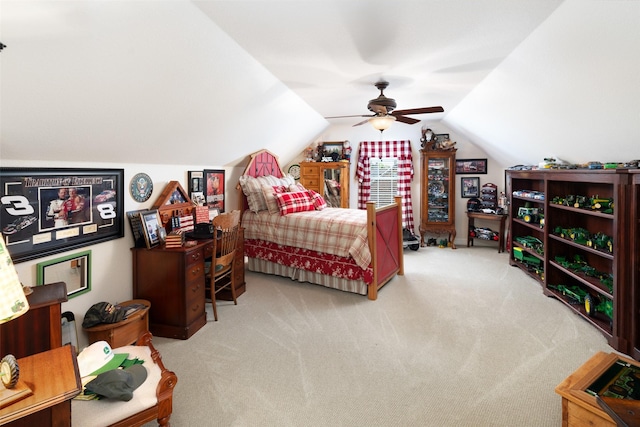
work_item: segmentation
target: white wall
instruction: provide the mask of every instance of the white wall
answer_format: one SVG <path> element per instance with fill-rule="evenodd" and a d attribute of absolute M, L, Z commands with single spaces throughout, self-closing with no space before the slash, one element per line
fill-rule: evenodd
<path fill-rule="evenodd" d="M 88 343 L 86 337 L 82 330 L 81 325 L 85 312 L 93 303 L 104 301 L 116 303 L 131 299 L 133 294 L 132 281 L 132 257 L 130 249 L 133 245 L 133 239 L 127 219 L 124 219 L 125 237 L 81 248 L 76 251 L 70 251 L 15 264 L 20 280 L 26 285 L 36 285 L 37 263 L 86 250 L 92 250 L 91 291 L 73 298 L 62 304 L 62 310 L 74 312 L 77 324 L 80 348 Z M 238 203 L 236 185 L 244 167 L 224 168 L 213 164 L 204 166 L 193 165 L 189 166 L 160 164 L 155 165 L 145 164 L 98 163 L 92 164 L 68 162 L 14 161 L 2 160 L 2 167 L 68 167 L 91 168 L 124 168 L 124 211 L 129 211 L 150 208 L 169 181 L 179 181 L 186 191 L 187 187 L 188 170 L 226 169 L 226 210 L 237 209 Z M 150 199 L 143 203 L 135 202 L 130 195 L 128 189 L 131 178 L 138 172 L 145 172 L 153 179 L 154 189 Z"/>
<path fill-rule="evenodd" d="M 351 126 L 358 119 L 345 119 L 345 124 L 341 126 L 333 126 L 316 138 L 316 142 L 350 140 L 353 150 L 351 161 L 350 200 L 350 207 L 357 208 L 358 183 L 355 177 L 359 142 L 364 141 L 387 140 L 410 140 L 413 152 L 414 178 L 412 185 L 412 195 L 414 216 L 415 232 L 418 233 L 420 218 L 420 141 L 422 127 L 430 128 L 436 133 L 449 133 L 451 140 L 456 142 L 457 151 L 456 155 L 457 159 L 472 158 L 488 158 L 488 173 L 484 175 L 461 175 L 465 177 L 478 176 L 480 179 L 480 184 L 493 183 L 498 186 L 498 191 L 504 191 L 504 170 L 508 165 L 500 164 L 494 159 L 488 156 L 486 152 L 460 134 L 448 127 L 445 123 L 425 121 L 412 125 L 395 123 L 387 130 L 381 134 L 367 124 L 355 127 Z M 461 198 L 460 183 L 460 176 L 456 176 L 456 245 L 466 245 L 467 228 L 466 205 L 468 199 Z M 483 226 L 495 227 L 493 224 L 483 224 Z"/>

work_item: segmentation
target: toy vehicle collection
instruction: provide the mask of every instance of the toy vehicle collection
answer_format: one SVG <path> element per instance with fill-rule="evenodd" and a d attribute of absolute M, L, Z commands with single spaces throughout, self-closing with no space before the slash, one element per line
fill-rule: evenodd
<path fill-rule="evenodd" d="M 499 233 L 488 228 L 480 227 L 476 227 L 468 231 L 471 237 L 477 238 L 479 239 L 495 241 L 499 241 Z"/>

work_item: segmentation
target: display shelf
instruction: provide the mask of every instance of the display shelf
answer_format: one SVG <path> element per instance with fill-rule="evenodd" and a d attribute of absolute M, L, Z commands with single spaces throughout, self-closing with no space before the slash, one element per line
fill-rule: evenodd
<path fill-rule="evenodd" d="M 631 181 L 629 191 L 629 196 L 631 200 L 629 208 L 630 215 L 629 226 L 629 234 L 630 238 L 629 251 L 629 263 L 631 267 L 630 275 L 632 308 L 633 307 L 631 318 L 631 354 L 633 358 L 640 360 L 640 170 L 630 171 Z"/>
<path fill-rule="evenodd" d="M 448 242 L 452 249 L 456 249 L 455 242 L 456 231 L 455 226 L 455 162 L 456 150 L 432 150 L 422 149 L 421 154 L 421 203 L 419 232 L 421 246 L 425 246 L 424 237 L 426 233 L 441 234 L 448 233 Z"/>
<path fill-rule="evenodd" d="M 543 242 L 544 255 L 538 255 L 544 264 L 537 280 L 541 283 L 544 294 L 558 299 L 564 303 L 603 333 L 612 347 L 619 351 L 630 352 L 632 306 L 630 299 L 632 293 L 629 279 L 631 260 L 628 249 L 632 241 L 628 234 L 630 212 L 628 184 L 631 178 L 626 170 L 579 171 L 565 170 L 541 170 L 537 171 L 507 171 L 507 190 L 510 198 L 509 221 L 511 239 L 526 235 L 534 236 Z M 516 259 L 513 250 L 510 256 L 510 264 L 520 267 L 531 276 L 531 269 Z M 520 208 L 539 210 L 530 211 L 534 219 L 526 222 L 523 215 L 518 216 Z M 565 294 L 556 288 L 560 285 L 576 290 L 577 300 L 569 292 Z M 543 216 L 544 228 L 534 222 L 535 216 Z M 633 332 L 640 342 L 640 326 L 636 326 Z M 536 257 L 536 252 L 524 247 L 527 255 Z M 512 248 L 522 248 L 516 241 L 511 240 Z M 636 357 L 640 356 L 640 343 L 638 349 Z M 636 296 L 640 302 L 640 293 Z"/>

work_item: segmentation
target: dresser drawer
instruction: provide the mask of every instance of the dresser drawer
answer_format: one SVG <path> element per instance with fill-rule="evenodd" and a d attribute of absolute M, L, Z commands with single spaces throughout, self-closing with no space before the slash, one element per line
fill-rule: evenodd
<path fill-rule="evenodd" d="M 301 167 L 301 176 L 302 176 L 306 177 L 310 175 L 313 176 L 319 176 L 320 172 L 320 166 L 313 164 L 302 164 Z"/>

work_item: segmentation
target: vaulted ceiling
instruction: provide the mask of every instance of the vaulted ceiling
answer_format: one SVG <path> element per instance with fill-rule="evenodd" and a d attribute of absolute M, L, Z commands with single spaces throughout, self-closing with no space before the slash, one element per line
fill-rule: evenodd
<path fill-rule="evenodd" d="M 368 114 L 367 101 L 379 95 L 373 84 L 381 78 L 391 83 L 385 94 L 396 99 L 399 109 L 442 105 L 445 113 L 413 116 L 451 131 L 466 143 L 476 145 L 504 165 L 537 162 L 552 155 L 571 161 L 625 161 L 640 157 L 637 146 L 640 133 L 640 1 L 629 0 L 522 0 L 515 2 L 484 0 L 350 1 L 346 0 L 164 1 L 0 1 L 0 41 L 7 45 L 0 55 L 0 158 L 17 159 L 227 165 L 242 163 L 247 153 L 266 147 L 287 159 L 298 154 L 311 142 L 326 135 L 343 140 L 376 139 L 380 136 L 367 126 L 350 127 L 360 119 L 323 119 L 327 116 Z M 384 134 L 389 139 L 418 139 L 421 125 L 396 124 Z"/>

